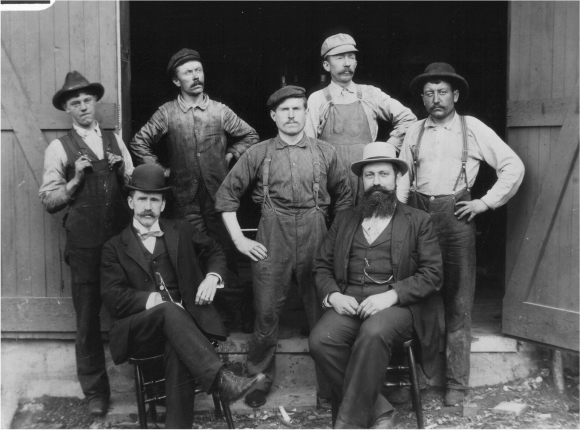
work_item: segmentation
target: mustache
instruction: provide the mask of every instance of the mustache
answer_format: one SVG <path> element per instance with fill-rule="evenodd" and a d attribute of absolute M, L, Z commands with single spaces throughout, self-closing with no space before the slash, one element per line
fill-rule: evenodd
<path fill-rule="evenodd" d="M 338 73 L 341 74 L 352 74 L 354 73 L 350 68 L 346 68 L 344 69 L 340 72 Z"/>
<path fill-rule="evenodd" d="M 155 213 L 153 211 L 149 210 L 145 210 L 140 213 L 138 213 L 138 216 L 143 216 L 141 217 L 148 216 L 155 216 Z"/>
<path fill-rule="evenodd" d="M 397 198 L 396 197 L 396 189 L 389 190 L 379 185 L 375 185 L 365 191 L 365 192 L 362 198 L 360 206 L 364 218 L 368 218 L 375 216 L 382 218 L 388 217 L 393 215 L 396 207 Z"/>

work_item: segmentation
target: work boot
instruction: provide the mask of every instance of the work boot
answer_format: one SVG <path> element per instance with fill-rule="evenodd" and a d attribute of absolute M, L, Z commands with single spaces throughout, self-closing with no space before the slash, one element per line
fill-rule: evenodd
<path fill-rule="evenodd" d="M 220 396 L 223 401 L 231 403 L 237 400 L 255 389 L 256 384 L 264 379 L 266 376 L 261 373 L 251 378 L 241 377 L 236 375 L 232 372 L 224 367 L 222 367 L 218 373 L 214 382 L 213 388 Z"/>
<path fill-rule="evenodd" d="M 378 417 L 374 423 L 371 427 L 371 429 L 395 429 L 395 416 L 396 414 L 394 410 L 392 410 Z"/>
<path fill-rule="evenodd" d="M 245 397 L 245 401 L 247 405 L 253 408 L 257 408 L 265 404 L 266 402 L 266 397 L 267 393 L 265 391 L 258 389 L 256 389 Z"/>
<path fill-rule="evenodd" d="M 89 411 L 91 415 L 100 417 L 105 415 L 108 410 L 108 399 L 101 397 L 96 397 L 89 399 L 88 406 Z"/>
<path fill-rule="evenodd" d="M 408 402 L 410 398 L 410 387 L 401 387 L 387 393 L 386 398 L 390 403 L 395 404 L 400 404 Z"/>
<path fill-rule="evenodd" d="M 465 396 L 465 391 L 448 388 L 447 387 L 445 394 L 444 405 L 447 406 L 454 406 L 457 404 L 462 404 Z"/>

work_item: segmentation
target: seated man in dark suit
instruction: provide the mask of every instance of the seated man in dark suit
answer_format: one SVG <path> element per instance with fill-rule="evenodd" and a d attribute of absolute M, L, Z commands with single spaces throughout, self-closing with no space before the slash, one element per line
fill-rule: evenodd
<path fill-rule="evenodd" d="M 130 185 L 125 186 L 129 192 L 128 203 L 134 213 L 132 224 L 104 245 L 101 266 L 101 292 L 105 306 L 114 320 L 110 330 L 110 348 L 114 362 L 119 365 L 131 357 L 146 357 L 163 353 L 165 364 L 167 415 L 166 428 L 192 428 L 194 383 L 199 382 L 206 393 L 218 392 L 224 401 L 234 401 L 247 394 L 263 379 L 262 373 L 252 378 L 238 377 L 225 368 L 208 338 L 225 339 L 227 335 L 220 318 L 212 304 L 216 289 L 226 271 L 226 258 L 220 246 L 213 240 L 186 222 L 158 219 L 165 206 L 164 193 L 171 187 L 164 187 L 163 169 L 154 165 L 141 165 L 134 170 Z"/>
<path fill-rule="evenodd" d="M 443 275 L 442 258 L 434 228 L 428 214 L 407 206 L 396 200 L 396 183 L 407 170 L 407 164 L 396 158 L 396 148 L 388 143 L 376 142 L 364 146 L 363 159 L 352 164 L 350 169 L 358 176 L 362 176 L 365 194 L 359 205 L 338 214 L 316 258 L 314 269 L 317 290 L 323 306 L 329 308 L 314 328 L 309 339 L 310 353 L 330 381 L 332 389 L 342 401 L 334 428 L 390 428 L 394 428 L 394 408 L 380 392 L 385 376 L 393 345 L 417 337 L 420 344 L 423 370 L 429 378 L 433 375 L 439 347 L 439 329 L 436 308 L 428 297 L 441 288 Z"/>

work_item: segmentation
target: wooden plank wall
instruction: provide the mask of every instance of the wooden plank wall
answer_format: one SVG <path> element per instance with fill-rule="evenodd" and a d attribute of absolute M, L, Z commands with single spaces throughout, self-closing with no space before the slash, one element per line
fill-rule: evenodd
<path fill-rule="evenodd" d="M 579 46 L 579 4 L 575 2 L 510 2 L 511 26 L 508 97 L 508 143 L 522 159 L 526 167 L 526 175 L 520 190 L 508 205 L 506 280 L 509 280 L 531 215 L 551 156 L 551 147 L 558 139 L 565 110 L 578 82 Z M 555 308 L 578 312 L 579 306 L 579 281 L 578 266 L 579 216 L 578 160 L 576 159 L 550 236 L 528 297 L 527 301 Z M 542 126 L 529 126 L 531 122 Z"/>
<path fill-rule="evenodd" d="M 1 33 L 2 43 L 20 79 L 47 143 L 65 134 L 70 125 L 68 118 L 52 107 L 52 97 L 63 84 L 67 71 L 78 70 L 91 82 L 101 82 L 106 89 L 99 111 L 104 128 L 115 128 L 117 115 L 116 6 L 113 1 L 88 1 L 70 2 L 57 0 L 53 6 L 41 12 L 3 12 L 1 16 Z M 65 211 L 55 215 L 46 213 L 38 197 L 38 188 L 20 145 L 3 110 L 2 115 L 1 149 L 2 257 L 1 288 L 2 298 L 27 298 L 70 297 L 70 273 L 62 257 L 66 237 L 61 222 Z M 59 327 L 74 330 L 74 313 L 71 306 L 66 322 Z M 30 330 L 46 331 L 41 318 L 27 325 Z M 2 312 L 9 312 L 11 308 L 3 303 Z M 70 300 L 65 300 L 66 305 L 70 308 Z"/>

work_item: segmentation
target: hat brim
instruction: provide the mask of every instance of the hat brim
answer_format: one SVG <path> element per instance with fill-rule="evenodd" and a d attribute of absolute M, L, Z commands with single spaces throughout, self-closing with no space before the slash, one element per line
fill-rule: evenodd
<path fill-rule="evenodd" d="M 363 160 L 358 161 L 351 164 L 351 171 L 357 176 L 361 176 L 364 165 L 377 162 L 387 162 L 392 163 L 397 165 L 401 174 L 404 175 L 408 170 L 408 166 L 406 162 L 402 160 L 397 158 L 385 157 L 374 157 Z"/>
<path fill-rule="evenodd" d="M 136 187 L 132 185 L 124 185 L 124 190 L 128 192 L 131 191 L 139 191 L 153 193 L 166 193 L 170 191 L 171 191 L 172 187 L 165 187 L 157 189 L 147 189 Z"/>
<path fill-rule="evenodd" d="M 464 101 L 468 98 L 469 92 L 469 87 L 467 81 L 462 76 L 452 73 L 444 73 L 424 73 L 414 78 L 411 82 L 410 87 L 413 94 L 418 95 L 422 94 L 423 88 L 425 83 L 431 80 L 438 80 L 436 79 L 451 81 L 453 82 L 459 91 L 459 101 Z"/>
<path fill-rule="evenodd" d="M 354 45 L 342 45 L 337 47 L 333 48 L 325 53 L 322 57 L 324 58 L 327 56 L 336 55 L 348 52 L 358 52 L 358 51 Z"/>
<path fill-rule="evenodd" d="M 103 86 L 99 83 L 91 83 L 91 84 L 65 90 L 63 89 L 59 90 L 54 96 L 52 100 L 53 105 L 57 110 L 66 111 L 62 106 L 64 104 L 64 100 L 69 93 L 77 92 L 88 89 L 92 89 L 96 94 L 97 100 L 98 101 L 103 97 L 105 90 Z"/>
<path fill-rule="evenodd" d="M 192 61 L 197 61 L 203 64 L 202 59 L 199 57 L 192 54 L 182 58 L 175 62 L 175 64 L 171 66 L 167 67 L 167 74 L 171 75 L 173 71 L 178 67 L 187 62 Z"/>

